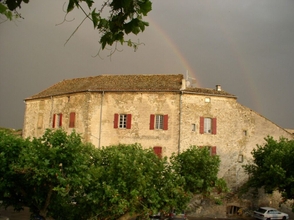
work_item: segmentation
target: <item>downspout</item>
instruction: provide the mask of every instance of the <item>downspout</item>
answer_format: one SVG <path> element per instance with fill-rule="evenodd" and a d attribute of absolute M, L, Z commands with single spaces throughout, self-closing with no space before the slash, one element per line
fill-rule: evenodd
<path fill-rule="evenodd" d="M 50 127 L 50 121 L 52 123 L 52 118 L 53 114 L 52 116 L 53 112 L 53 96 L 51 96 L 51 107 L 49 121 L 49 126 L 47 127 L 52 128 L 52 124 L 51 125 Z"/>
<path fill-rule="evenodd" d="M 101 138 L 101 134 L 102 130 L 101 132 L 102 126 L 102 111 L 104 96 L 104 90 L 101 94 L 101 99 L 100 114 L 100 119 L 99 130 L 99 134 L 98 147 L 100 150 Z"/>
<path fill-rule="evenodd" d="M 182 97 L 183 91 L 180 92 L 179 105 L 179 131 L 178 146 L 178 154 L 180 154 L 181 150 L 181 125 L 182 109 Z"/>

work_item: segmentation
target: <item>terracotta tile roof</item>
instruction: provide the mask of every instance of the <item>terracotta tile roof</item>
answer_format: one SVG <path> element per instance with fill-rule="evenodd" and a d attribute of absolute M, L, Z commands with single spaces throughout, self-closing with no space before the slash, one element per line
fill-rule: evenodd
<path fill-rule="evenodd" d="M 163 74 L 153 75 L 102 75 L 91 77 L 70 79 L 68 80 L 64 80 L 58 83 L 39 93 L 28 98 L 27 99 L 43 98 L 44 97 L 80 92 L 91 91 L 167 91 L 180 90 L 182 81 L 183 75 L 180 74 L 176 75 L 165 75 Z"/>
<path fill-rule="evenodd" d="M 81 92 L 92 91 L 140 91 L 144 92 L 149 91 L 156 91 L 160 92 L 169 91 L 181 91 L 183 75 L 181 74 L 168 74 L 170 75 L 162 74 L 153 75 L 102 75 L 91 77 L 79 78 L 64 80 L 46 89 L 39 93 L 27 98 L 26 100 L 43 98 L 53 96 L 62 95 Z M 231 95 L 227 93 L 222 91 L 218 91 L 210 89 L 194 88 L 191 87 L 184 90 L 201 94 L 208 94 Z"/>
<path fill-rule="evenodd" d="M 192 92 L 196 94 L 211 95 L 219 96 L 223 96 L 237 98 L 236 96 L 226 92 L 227 91 L 220 90 L 222 91 L 218 91 L 215 89 L 205 88 L 189 87 L 184 91 L 188 92 Z"/>

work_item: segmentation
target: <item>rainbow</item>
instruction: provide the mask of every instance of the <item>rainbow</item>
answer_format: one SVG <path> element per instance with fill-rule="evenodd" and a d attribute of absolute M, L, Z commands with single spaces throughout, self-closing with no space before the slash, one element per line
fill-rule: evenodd
<path fill-rule="evenodd" d="M 152 18 L 149 17 L 145 20 L 148 20 L 150 26 L 148 27 L 150 28 L 154 28 L 157 33 L 159 33 L 159 34 L 170 47 L 174 53 L 179 59 L 184 67 L 185 67 L 185 72 L 182 74 L 186 77 L 187 73 L 189 76 L 189 78 L 192 78 L 196 80 L 196 85 L 197 87 L 201 87 L 200 84 L 199 77 L 197 77 L 195 72 L 188 62 L 185 57 L 182 53 L 180 49 L 178 47 L 169 36 Z"/>
<path fill-rule="evenodd" d="M 239 72 L 234 74 L 239 74 L 243 77 L 243 81 L 249 89 L 248 89 L 251 93 L 247 95 L 250 96 L 253 101 L 254 109 L 261 112 L 262 108 L 258 100 L 260 99 L 258 91 L 254 81 L 251 76 L 251 72 L 248 67 L 251 66 L 245 62 L 247 61 L 242 58 L 241 49 L 239 44 L 238 46 L 236 39 L 232 37 L 229 33 L 230 33 L 225 26 L 218 20 L 219 24 L 218 26 L 230 45 L 230 49 L 235 58 L 234 62 L 236 62 L 239 67 Z M 199 78 L 201 77 L 197 77 L 196 73 L 191 66 L 177 45 L 173 41 L 170 37 L 152 18 L 148 17 L 147 19 L 150 25 L 149 29 L 150 28 L 154 28 L 157 33 L 159 33 L 162 38 L 170 47 L 176 56 L 180 59 L 182 64 L 186 69 L 189 74 L 190 78 L 196 79 L 196 87 L 202 87 Z M 186 76 L 186 74 L 183 75 Z"/>

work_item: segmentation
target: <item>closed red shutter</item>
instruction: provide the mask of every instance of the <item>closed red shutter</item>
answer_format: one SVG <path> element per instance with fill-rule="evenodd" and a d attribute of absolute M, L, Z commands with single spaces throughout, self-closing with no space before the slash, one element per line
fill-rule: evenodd
<path fill-rule="evenodd" d="M 200 117 L 200 127 L 199 125 L 200 130 L 200 134 L 204 134 L 204 117 Z"/>
<path fill-rule="evenodd" d="M 211 147 L 211 153 L 212 157 L 214 155 L 216 155 L 216 146 L 212 146 L 214 147 Z"/>
<path fill-rule="evenodd" d="M 154 130 L 154 122 L 155 116 L 156 115 L 152 114 L 150 116 L 150 130 Z"/>
<path fill-rule="evenodd" d="M 116 112 L 116 114 L 114 114 L 114 128 L 118 128 L 118 120 L 119 116 Z"/>
<path fill-rule="evenodd" d="M 70 118 L 69 127 L 71 128 L 75 127 L 75 112 L 71 112 L 70 114 Z"/>
<path fill-rule="evenodd" d="M 59 127 L 63 126 L 62 125 L 62 114 L 59 114 Z"/>
<path fill-rule="evenodd" d="M 153 149 L 155 154 L 160 158 L 162 158 L 162 147 L 158 146 L 155 146 Z"/>
<path fill-rule="evenodd" d="M 127 129 L 131 129 L 131 127 L 132 115 L 131 114 L 127 114 L 127 122 L 126 127 Z"/>
<path fill-rule="evenodd" d="M 212 134 L 216 134 L 217 132 L 217 119 L 216 118 L 212 118 Z"/>
<path fill-rule="evenodd" d="M 53 114 L 52 127 L 53 128 L 55 128 L 55 124 L 56 114 Z"/>
<path fill-rule="evenodd" d="M 163 130 L 168 130 L 168 115 L 164 115 L 163 118 Z"/>

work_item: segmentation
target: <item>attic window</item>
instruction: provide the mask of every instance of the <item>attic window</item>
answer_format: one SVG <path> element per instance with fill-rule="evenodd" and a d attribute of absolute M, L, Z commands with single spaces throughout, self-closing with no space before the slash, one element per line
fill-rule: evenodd
<path fill-rule="evenodd" d="M 205 103 L 210 103 L 211 101 L 212 100 L 208 97 L 205 98 Z"/>

